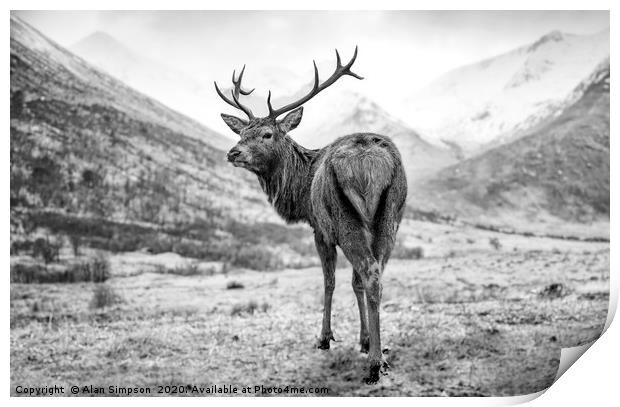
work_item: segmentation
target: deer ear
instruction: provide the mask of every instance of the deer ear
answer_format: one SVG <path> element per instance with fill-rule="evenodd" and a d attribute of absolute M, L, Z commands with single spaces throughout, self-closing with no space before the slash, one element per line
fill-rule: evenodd
<path fill-rule="evenodd" d="M 248 126 L 248 122 L 234 116 L 222 113 L 221 116 L 224 121 L 229 127 L 231 130 L 237 134 L 240 134 L 242 129 Z"/>
<path fill-rule="evenodd" d="M 288 132 L 296 128 L 300 124 L 302 117 L 303 111 L 303 107 L 299 107 L 286 115 L 279 123 L 283 131 Z"/>

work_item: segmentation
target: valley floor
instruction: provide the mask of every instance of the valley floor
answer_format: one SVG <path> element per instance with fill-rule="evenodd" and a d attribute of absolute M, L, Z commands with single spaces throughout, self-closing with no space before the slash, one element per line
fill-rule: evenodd
<path fill-rule="evenodd" d="M 150 386 L 155 394 L 159 385 L 284 386 L 326 387 L 330 396 L 380 395 L 385 396 L 503 396 L 533 393 L 549 386 L 556 375 L 561 348 L 579 345 L 597 338 L 605 324 L 609 297 L 609 245 L 604 243 L 579 243 L 550 240 L 549 244 L 462 252 L 416 260 L 392 260 L 385 271 L 382 310 L 382 340 L 392 369 L 374 386 L 362 384 L 366 357 L 358 352 L 358 311 L 350 284 L 351 269 L 338 269 L 333 311 L 333 327 L 336 340 L 328 352 L 314 348 L 320 328 L 323 292 L 322 274 L 319 268 L 263 273 L 240 271 L 210 276 L 185 276 L 151 273 L 112 278 L 107 283 L 121 301 L 102 309 L 90 308 L 95 283 L 55 284 L 11 284 L 11 394 L 16 395 L 16 386 L 64 385 L 125 386 Z M 233 281 L 244 288 L 227 289 Z"/>

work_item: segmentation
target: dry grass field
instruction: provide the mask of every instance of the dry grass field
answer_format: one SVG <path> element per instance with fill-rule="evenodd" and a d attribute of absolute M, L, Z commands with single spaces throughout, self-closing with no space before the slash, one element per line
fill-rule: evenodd
<path fill-rule="evenodd" d="M 556 374 L 561 348 L 575 346 L 593 340 L 601 333 L 607 314 L 609 293 L 609 245 L 505 235 L 418 223 L 403 231 L 404 238 L 426 242 L 423 260 L 393 260 L 385 271 L 382 310 L 382 339 L 391 368 L 376 386 L 362 384 L 366 357 L 358 352 L 358 317 L 349 268 L 338 269 L 332 321 L 336 340 L 328 352 L 314 348 L 320 328 L 323 286 L 321 268 L 264 272 L 234 269 L 226 273 L 183 275 L 157 272 L 129 273 L 112 269 L 114 277 L 104 283 L 42 284 L 11 284 L 11 393 L 15 395 L 15 386 L 65 385 L 132 386 L 185 385 L 287 386 L 328 387 L 328 395 L 439 396 L 506 396 L 533 393 L 549 386 Z"/>

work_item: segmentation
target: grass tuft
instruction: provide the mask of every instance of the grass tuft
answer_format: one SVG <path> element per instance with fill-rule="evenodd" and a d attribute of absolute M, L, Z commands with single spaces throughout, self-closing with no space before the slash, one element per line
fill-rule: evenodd
<path fill-rule="evenodd" d="M 252 315 L 260 311 L 265 313 L 272 307 L 268 303 L 264 302 L 260 304 L 253 300 L 246 303 L 236 304 L 232 307 L 231 312 L 231 316 L 235 316 Z"/>
<path fill-rule="evenodd" d="M 100 309 L 112 306 L 121 302 L 122 302 L 120 295 L 118 295 L 112 286 L 105 284 L 97 284 L 94 289 L 93 296 L 90 303 L 90 308 L 95 309 Z"/>

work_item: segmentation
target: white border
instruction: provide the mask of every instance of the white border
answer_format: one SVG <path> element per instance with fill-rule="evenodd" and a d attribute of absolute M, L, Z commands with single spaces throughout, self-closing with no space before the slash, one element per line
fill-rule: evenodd
<path fill-rule="evenodd" d="M 246 0 L 204 2 L 193 0 L 176 0 L 172 2 L 153 0 L 146 2 L 124 0 L 92 1 L 87 4 L 82 1 L 68 0 L 55 2 L 37 1 L 7 1 L 8 9 L 24 10 L 29 9 L 103 10 L 158 9 L 166 10 L 217 9 L 237 10 L 248 9 L 299 10 L 324 10 L 328 9 L 353 10 L 403 10 L 407 9 L 428 10 L 589 10 L 610 10 L 612 78 L 619 77 L 613 61 L 613 52 L 617 34 L 616 29 L 617 19 L 611 1 L 596 0 L 582 1 L 557 1 L 535 0 L 508 1 L 474 0 L 465 1 L 451 0 L 424 1 L 384 0 L 380 2 L 364 0 L 350 1 L 319 0 L 295 3 L 288 1 L 264 0 L 259 3 Z M 617 369 L 619 357 L 620 330 L 617 323 L 610 326 L 601 339 L 594 344 L 585 357 L 578 360 L 575 367 L 570 368 L 548 391 L 534 395 L 504 398 L 391 398 L 389 403 L 425 405 L 505 405 L 521 403 L 538 397 L 533 403 L 540 406 L 581 404 L 610 405 L 617 400 Z M 3 377 L 5 397 L 9 398 L 10 369 L 9 356 L 10 339 L 9 334 L 10 290 L 7 267 L 5 276 L 7 283 L 4 290 L 5 298 L 1 324 L 5 348 Z M 617 256 L 611 251 L 611 311 L 608 320 L 608 327 L 617 306 L 618 292 Z M 80 404 L 85 401 L 75 398 L 53 398 L 48 399 L 10 398 L 9 402 L 17 404 L 30 404 L 45 402 L 53 405 Z M 247 403 L 249 399 L 227 398 L 187 399 L 173 401 L 194 404 L 203 406 L 214 402 L 225 404 Z M 9 261 L 10 226 L 8 217 L 3 220 L 4 230 L 2 245 L 6 266 Z M 6 96 L 10 87 L 10 74 L 4 74 L 5 91 L 4 104 L 5 129 L 9 128 L 9 100 Z M 321 404 L 342 403 L 348 402 L 365 405 L 376 402 L 372 399 L 343 400 L 339 398 L 321 399 Z M 261 398 L 250 401 L 262 405 L 280 405 L 289 404 L 291 400 L 284 398 Z M 612 151 L 615 151 L 617 129 L 616 120 L 611 119 Z M 4 192 L 8 189 L 10 181 L 8 168 L 0 175 Z M 7 131 L 3 140 L 4 153 L 8 164 L 10 141 Z M 153 405 L 167 405 L 172 401 L 167 399 L 149 398 L 147 402 Z M 9 44 L 9 20 L 7 14 L 3 23 L 5 30 L 4 44 Z M 615 79 L 612 83 L 612 112 L 617 111 L 615 89 Z M 97 398 L 87 402 L 101 405 L 108 405 L 109 399 Z M 122 404 L 146 401 L 124 398 L 113 401 Z M 10 213 L 6 196 L 1 204 L 5 216 Z M 299 398 L 293 402 L 308 405 L 316 400 Z M 611 235 L 614 242 L 617 228 L 612 215 Z M 612 185 L 617 177 L 613 177 L 617 166 L 611 158 Z M 611 206 L 616 202 L 617 189 L 612 187 Z M 5 61 L 5 69 L 9 70 L 9 62 Z"/>

